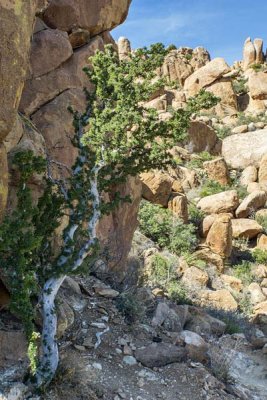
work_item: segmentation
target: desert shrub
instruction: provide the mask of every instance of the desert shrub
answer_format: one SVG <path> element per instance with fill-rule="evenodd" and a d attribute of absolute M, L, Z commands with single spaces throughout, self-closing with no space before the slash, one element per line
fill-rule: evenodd
<path fill-rule="evenodd" d="M 196 234 L 196 227 L 192 224 L 184 224 L 182 220 L 176 216 L 169 210 L 157 205 L 144 201 L 143 200 L 139 212 L 139 224 L 141 232 L 156 243 L 161 249 L 165 248 L 177 255 L 180 255 L 185 252 L 191 252 L 196 248 L 198 241 Z"/>
<path fill-rule="evenodd" d="M 218 137 L 219 138 L 223 140 L 225 138 L 231 135 L 232 133 L 231 128 L 227 126 L 221 126 L 216 128 L 216 133 Z"/>
<path fill-rule="evenodd" d="M 243 260 L 240 264 L 234 265 L 232 266 L 233 270 L 233 275 L 238 278 L 241 279 L 244 284 L 248 285 L 254 281 L 253 276 L 251 270 L 253 264 L 249 261 L 245 261 Z"/>
<path fill-rule="evenodd" d="M 263 229 L 265 234 L 267 233 L 267 214 L 266 216 L 262 215 L 258 215 L 257 217 L 256 215 L 256 221 L 261 225 Z"/>
<path fill-rule="evenodd" d="M 238 95 L 240 95 L 248 93 L 248 88 L 246 84 L 247 84 L 248 79 L 247 79 L 243 77 L 237 77 L 233 82 L 233 86 L 234 92 Z"/>
<path fill-rule="evenodd" d="M 210 161 L 214 158 L 209 152 L 205 151 L 198 154 L 187 163 L 186 166 L 188 168 L 194 169 L 195 168 L 202 168 L 205 161 Z"/>
<path fill-rule="evenodd" d="M 259 72 L 265 69 L 267 67 L 265 66 L 264 65 L 259 63 L 254 63 L 256 64 L 253 64 L 249 67 L 252 68 L 255 72 Z"/>
<path fill-rule="evenodd" d="M 261 264 L 267 264 L 267 251 L 265 250 L 259 249 L 255 249 L 252 254 L 254 259 L 256 263 Z"/>
<path fill-rule="evenodd" d="M 199 227 L 203 220 L 205 216 L 205 214 L 201 209 L 197 208 L 197 207 L 194 203 L 190 203 L 188 209 L 189 219 L 190 223 L 194 224 L 197 227 Z"/>
<path fill-rule="evenodd" d="M 116 300 L 116 304 L 117 308 L 129 323 L 132 323 L 141 318 L 144 316 L 144 308 L 141 302 L 136 296 L 134 292 L 130 291 L 125 291 L 120 294 Z"/>
<path fill-rule="evenodd" d="M 201 197 L 204 197 L 222 192 L 226 190 L 225 186 L 223 186 L 219 183 L 215 181 L 207 179 L 204 183 L 201 189 L 200 194 Z"/>
<path fill-rule="evenodd" d="M 249 318 L 250 318 L 253 312 L 253 308 L 250 297 L 248 293 L 243 293 L 238 302 L 240 311 L 243 315 L 244 317 Z"/>
<path fill-rule="evenodd" d="M 189 266 L 194 266 L 200 269 L 204 269 L 206 266 L 207 265 L 205 261 L 197 258 L 197 256 L 193 253 L 184 253 L 183 256 L 186 262 Z"/>
<path fill-rule="evenodd" d="M 183 284 L 179 281 L 177 280 L 173 280 L 168 283 L 167 287 L 167 291 L 169 296 L 171 300 L 178 304 L 192 304 L 192 302 L 190 298 L 187 290 Z"/>

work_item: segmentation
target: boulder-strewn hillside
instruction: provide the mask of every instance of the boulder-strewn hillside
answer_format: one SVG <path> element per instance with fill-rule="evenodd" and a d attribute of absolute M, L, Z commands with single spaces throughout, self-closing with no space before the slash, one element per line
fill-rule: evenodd
<path fill-rule="evenodd" d="M 7 310 L 11 295 L 0 279 L 0 387 L 4 400 L 41 399 L 97 399 L 116 400 L 193 399 L 262 400 L 266 399 L 267 308 L 267 68 L 262 39 L 245 40 L 243 60 L 229 66 L 223 58 L 212 59 L 206 48 L 171 48 L 156 76 L 165 79 L 165 88 L 155 93 L 145 105 L 156 109 L 163 121 L 170 118 L 173 109 L 184 108 L 190 98 L 204 88 L 222 99 L 214 109 L 193 116 L 188 133 L 188 138 L 171 149 L 176 164 L 167 170 L 148 171 L 119 187 L 122 194 L 131 196 L 132 204 L 125 203 L 116 211 L 102 219 L 97 231 L 102 247 L 108 247 L 109 259 L 98 263 L 93 277 L 68 278 L 61 289 L 57 306 L 61 361 L 58 374 L 50 389 L 39 397 L 30 393 L 22 382 L 28 367 L 25 338 L 20 321 Z M 73 136 L 72 116 L 67 109 L 69 105 L 81 112 L 85 107 L 84 87 L 90 91 L 91 85 L 81 68 L 89 65 L 89 57 L 109 43 L 117 50 L 121 59 L 127 59 L 131 50 L 130 41 L 122 37 L 116 44 L 109 32 L 126 19 L 131 0 L 17 0 L 0 2 L 0 19 L 2 38 L 0 45 L 0 188 L 0 217 L 16 206 L 17 176 L 11 162 L 17 150 L 29 150 L 54 160 L 54 174 L 65 176 L 75 160 L 77 152 L 71 141 Z M 43 189 L 36 176 L 32 183 L 36 199 Z M 61 238 L 55 237 L 56 248 Z"/>

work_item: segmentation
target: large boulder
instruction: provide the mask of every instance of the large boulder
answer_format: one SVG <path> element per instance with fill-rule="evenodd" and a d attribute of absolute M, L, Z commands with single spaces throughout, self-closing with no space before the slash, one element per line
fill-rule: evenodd
<path fill-rule="evenodd" d="M 231 216 L 228 214 L 220 214 L 215 220 L 211 227 L 207 236 L 206 243 L 214 253 L 219 254 L 223 259 L 227 258 L 231 255 L 232 247 L 232 233 Z"/>
<path fill-rule="evenodd" d="M 206 287 L 207 284 L 209 280 L 209 277 L 206 271 L 200 269 L 194 266 L 188 267 L 185 271 L 181 280 L 184 285 L 188 287 L 193 289 L 202 287 Z"/>
<path fill-rule="evenodd" d="M 257 72 L 253 71 L 249 75 L 248 85 L 250 93 L 250 97 L 251 96 L 253 100 L 266 100 L 267 98 L 267 73 L 265 72 L 260 72 L 262 71 Z"/>
<path fill-rule="evenodd" d="M 265 154 L 261 160 L 260 162 L 259 171 L 259 182 L 260 184 L 263 183 L 267 184 L 267 154 Z"/>
<path fill-rule="evenodd" d="M 92 86 L 83 70 L 83 67 L 89 66 L 89 62 L 88 58 L 93 55 L 97 49 L 102 50 L 104 49 L 104 43 L 101 37 L 97 36 L 89 42 L 90 43 L 76 50 L 71 58 L 54 70 L 53 70 L 48 73 L 37 78 L 30 79 L 26 81 L 25 86 L 19 107 L 20 111 L 28 115 L 31 115 L 41 107 L 68 89 L 82 88 L 86 87 L 89 91 Z"/>
<path fill-rule="evenodd" d="M 152 326 L 156 327 L 163 326 L 167 330 L 171 332 L 180 332 L 183 328 L 187 320 L 188 316 L 188 305 L 180 305 L 168 304 L 165 302 L 160 302 L 157 306 L 155 313 L 152 320 Z"/>
<path fill-rule="evenodd" d="M 28 61 L 32 29 L 35 13 L 37 9 L 37 1 L 33 0 L 21 1 L 23 0 L 11 1 L 3 0 L 0 4 L 0 24 L 1 28 L 0 59 L 0 138 L 1 142 L 8 134 L 15 122 L 18 107 L 23 87 L 24 82 L 28 68 Z"/>
<path fill-rule="evenodd" d="M 254 45 L 256 52 L 256 60 L 255 60 L 257 64 L 262 64 L 264 60 L 263 49 L 263 40 L 261 38 L 258 38 L 254 39 Z"/>
<path fill-rule="evenodd" d="M 0 346 L 1 350 L 0 355 L 0 367 L 5 367 L 16 364 L 20 361 L 25 361 L 27 358 L 27 342 L 26 337 L 24 332 L 20 331 L 6 331 L 0 330 Z"/>
<path fill-rule="evenodd" d="M 216 105 L 214 109 L 217 115 L 222 116 L 228 115 L 232 115 L 237 113 L 237 97 L 234 91 L 232 83 L 230 79 L 229 80 L 221 79 L 212 84 L 211 86 L 207 87 L 207 91 L 211 92 L 213 94 L 221 99 L 219 103 Z"/>
<path fill-rule="evenodd" d="M 201 294 L 201 305 L 217 309 L 221 309 L 227 311 L 236 311 L 238 307 L 238 305 L 236 301 L 230 292 L 226 289 L 221 289 L 219 290 L 213 291 L 209 290 L 203 291 Z"/>
<path fill-rule="evenodd" d="M 131 45 L 130 41 L 126 38 L 124 37 L 120 37 L 118 41 L 118 51 L 119 57 L 122 61 L 123 60 L 127 59 L 129 55 L 131 52 Z"/>
<path fill-rule="evenodd" d="M 187 357 L 187 351 L 185 348 L 176 346 L 172 344 L 166 343 L 153 343 L 145 347 L 143 347 L 136 350 L 135 355 L 136 359 L 140 362 L 145 366 L 150 368 L 157 367 L 161 367 L 172 363 L 185 361 Z"/>
<path fill-rule="evenodd" d="M 250 37 L 248 38 L 247 38 L 244 44 L 243 53 L 243 69 L 245 70 L 255 63 L 256 59 L 256 50 L 254 45 L 252 42 Z"/>
<path fill-rule="evenodd" d="M 45 29 L 34 34 L 31 45 L 30 64 L 31 72 L 34 78 L 36 78 L 49 72 L 57 68 L 58 67 L 69 58 L 70 58 L 73 53 L 72 47 L 69 41 L 67 33 L 62 31 L 49 29 Z"/>
<path fill-rule="evenodd" d="M 188 330 L 183 330 L 185 331 L 180 332 L 175 339 L 175 343 L 184 346 L 187 351 L 189 356 L 191 360 L 195 361 L 202 362 L 202 363 L 208 360 L 208 350 L 209 346 L 199 334 Z"/>
<path fill-rule="evenodd" d="M 211 85 L 213 83 L 222 77 L 222 76 L 230 71 L 230 68 L 223 58 L 215 58 L 207 64 L 201 68 L 197 70 L 185 80 L 184 88 L 187 93 L 187 96 L 190 97 L 196 95 L 201 89 Z"/>
<path fill-rule="evenodd" d="M 188 139 L 189 141 L 188 148 L 191 153 L 199 153 L 205 151 L 212 153 L 216 145 L 218 138 L 214 129 L 208 125 L 201 121 L 192 121 L 188 133 Z"/>
<path fill-rule="evenodd" d="M 57 28 L 64 31 L 69 32 L 74 28 L 82 28 L 88 30 L 92 37 L 102 32 L 112 29 L 123 22 L 127 16 L 131 0 L 78 0 L 80 1 L 72 0 L 49 0 L 49 5 L 43 13 L 42 17 L 46 24 L 53 29 Z"/>
<path fill-rule="evenodd" d="M 237 209 L 236 212 L 236 217 L 239 218 L 245 218 L 253 214 L 257 210 L 265 205 L 267 198 L 266 192 L 264 191 L 255 191 L 251 193 L 241 202 L 241 203 Z"/>
<path fill-rule="evenodd" d="M 203 167 L 207 173 L 209 179 L 216 181 L 222 185 L 227 185 L 229 182 L 230 177 L 229 176 L 229 171 L 226 163 L 223 157 L 219 157 L 215 159 L 210 161 L 207 161 L 203 163 Z"/>
<path fill-rule="evenodd" d="M 142 194 L 145 199 L 153 203 L 159 204 L 163 206 L 167 206 L 172 190 L 173 179 L 167 174 L 159 171 L 152 171 L 148 172 L 145 172 L 140 175 L 140 178 L 142 182 L 143 190 Z"/>
<path fill-rule="evenodd" d="M 261 130 L 257 130 L 253 132 L 249 132 L 245 134 L 238 134 L 229 136 L 224 139 L 222 145 L 222 155 L 227 163 L 231 168 L 238 169 L 243 169 L 251 165 L 258 166 L 262 158 L 267 152 L 267 129 L 263 129 Z"/>
<path fill-rule="evenodd" d="M 201 209 L 203 211 L 208 214 L 215 214 L 232 212 L 233 211 L 238 207 L 239 203 L 238 195 L 236 190 L 228 190 L 230 191 L 221 192 L 213 195 L 207 196 L 203 198 L 198 202 L 197 207 Z"/>
<path fill-rule="evenodd" d="M 232 219 L 233 238 L 246 238 L 251 239 L 255 237 L 260 233 L 262 233 L 263 229 L 255 220 L 243 218 L 239 218 L 241 219 Z"/>
<path fill-rule="evenodd" d="M 168 208 L 173 211 L 173 213 L 183 220 L 185 222 L 183 223 L 188 223 L 188 208 L 187 199 L 185 195 L 173 195 L 169 201 L 168 202 Z"/>
<path fill-rule="evenodd" d="M 246 186 L 250 184 L 251 183 L 256 182 L 258 177 L 258 173 L 257 168 L 253 165 L 246 167 L 242 172 L 240 179 L 240 183 L 241 185 Z"/>

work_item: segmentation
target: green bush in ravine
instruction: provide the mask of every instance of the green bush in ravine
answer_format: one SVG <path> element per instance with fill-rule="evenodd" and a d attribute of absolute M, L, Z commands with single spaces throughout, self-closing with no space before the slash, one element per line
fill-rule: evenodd
<path fill-rule="evenodd" d="M 198 243 L 198 240 L 196 234 L 196 228 L 192 223 L 186 224 L 169 210 L 158 205 L 152 204 L 146 201 L 142 201 L 139 213 L 139 224 L 141 232 L 156 243 L 162 249 L 166 248 L 171 252 L 177 255 L 194 251 Z"/>

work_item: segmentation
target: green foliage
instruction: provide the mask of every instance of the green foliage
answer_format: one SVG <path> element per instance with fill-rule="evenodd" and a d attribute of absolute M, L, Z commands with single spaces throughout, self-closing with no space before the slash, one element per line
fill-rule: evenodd
<path fill-rule="evenodd" d="M 191 223 L 197 227 L 199 227 L 201 224 L 205 216 L 205 214 L 201 209 L 197 208 L 197 207 L 194 203 L 190 203 L 188 209 L 189 219 L 190 223 Z"/>
<path fill-rule="evenodd" d="M 223 186 L 219 183 L 215 181 L 211 180 L 206 180 L 202 187 L 201 186 L 200 196 L 203 197 L 209 196 L 215 194 L 222 192 L 226 190 L 225 186 Z"/>
<path fill-rule="evenodd" d="M 236 78 L 233 82 L 233 86 L 234 92 L 238 95 L 242 95 L 248 93 L 248 89 L 247 85 L 248 79 L 245 78 L 241 76 L 241 77 Z"/>
<path fill-rule="evenodd" d="M 176 270 L 177 266 L 176 262 L 169 257 L 159 254 L 154 254 L 152 261 L 152 267 L 151 274 L 149 278 L 150 284 L 164 288 L 167 292 L 169 297 L 174 301 L 179 304 L 191 304 L 191 300 L 189 299 L 188 294 L 186 289 L 183 285 L 177 278 Z"/>
<path fill-rule="evenodd" d="M 256 220 L 259 224 L 260 225 L 261 225 L 263 229 L 265 234 L 267 233 L 267 215 L 256 215 Z"/>
<path fill-rule="evenodd" d="M 254 259 L 256 263 L 261 264 L 267 264 L 267 251 L 257 248 L 259 249 L 255 249 L 252 254 Z"/>
<path fill-rule="evenodd" d="M 173 253 L 179 255 L 185 252 L 191 252 L 196 248 L 198 241 L 196 234 L 196 228 L 191 224 L 185 225 L 182 220 L 175 216 L 170 210 L 162 208 L 161 206 L 152 204 L 143 200 L 139 212 L 139 219 L 140 229 L 142 233 L 151 239 L 161 247 L 159 248 L 166 248 Z"/>
<path fill-rule="evenodd" d="M 205 261 L 202 260 L 197 258 L 197 256 L 193 253 L 194 254 L 188 253 L 184 253 L 183 256 L 186 262 L 189 266 L 194 266 L 200 269 L 204 269 L 206 266 L 207 265 Z"/>
<path fill-rule="evenodd" d="M 61 200 L 57 194 L 53 193 L 49 184 L 36 205 L 33 204 L 31 190 L 29 186 L 29 181 L 35 173 L 39 174 L 45 172 L 46 162 L 40 157 L 35 157 L 31 151 L 16 153 L 13 160 L 13 164 L 20 176 L 17 193 L 17 208 L 10 214 L 5 217 L 0 227 L 0 264 L 7 279 L 8 285 L 11 291 L 11 301 L 10 308 L 13 313 L 21 318 L 24 325 L 29 344 L 28 352 L 32 368 L 35 368 L 34 356 L 36 348 L 35 342 L 37 338 L 33 321 L 35 316 L 35 312 L 32 302 L 33 296 L 37 296 L 39 292 L 39 285 L 42 284 L 43 266 L 48 260 L 48 255 L 50 248 L 50 242 L 51 236 L 55 229 L 59 224 L 59 219 L 61 215 Z"/>
<path fill-rule="evenodd" d="M 226 317 L 222 319 L 226 326 L 225 334 L 230 334 L 230 335 L 238 333 L 242 333 L 242 329 L 238 323 L 234 318 L 233 318 Z"/>
<path fill-rule="evenodd" d="M 227 126 L 220 126 L 216 128 L 216 133 L 219 139 L 223 140 L 224 139 L 232 134 L 231 128 Z"/>
<path fill-rule="evenodd" d="M 264 64 L 256 63 L 254 64 L 253 64 L 249 67 L 252 68 L 255 72 L 259 72 L 262 71 L 266 69 L 266 66 Z"/>
<path fill-rule="evenodd" d="M 205 151 L 194 156 L 186 165 L 187 168 L 202 168 L 205 161 L 210 161 L 214 158 L 209 152 Z"/>
<path fill-rule="evenodd" d="M 243 261 L 239 264 L 235 265 L 232 266 L 233 270 L 233 275 L 242 280 L 242 282 L 246 285 L 248 285 L 253 282 L 254 279 L 252 274 L 251 269 L 253 264 L 251 262 L 247 261 Z"/>
<path fill-rule="evenodd" d="M 168 51 L 159 43 L 149 48 L 139 49 L 126 60 L 120 61 L 117 54 L 111 46 L 107 46 L 104 52 L 97 51 L 91 59 L 92 69 L 85 70 L 90 80 L 94 85 L 95 91 L 87 97 L 90 105 L 90 124 L 83 138 L 83 143 L 89 146 L 91 156 L 94 163 L 104 162 L 106 166 L 101 171 L 101 190 L 109 191 L 110 186 L 125 181 L 128 175 L 134 176 L 143 171 L 153 168 L 159 168 L 172 163 L 172 157 L 169 153 L 169 149 L 186 138 L 191 114 L 212 107 L 219 100 L 209 92 L 202 91 L 194 98 L 189 99 L 185 109 L 173 110 L 171 118 L 167 121 L 161 121 L 156 110 L 152 108 L 148 109 L 141 104 L 149 99 L 155 90 L 164 86 L 164 82 L 159 80 L 155 83 L 151 83 L 157 67 L 161 66 Z"/>
<path fill-rule="evenodd" d="M 144 313 L 144 309 L 143 305 L 140 301 L 132 291 L 126 291 L 121 293 L 119 297 L 116 300 L 116 305 L 118 309 L 126 319 L 129 323 L 132 323 L 139 319 L 143 317 Z"/>

